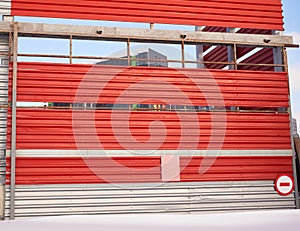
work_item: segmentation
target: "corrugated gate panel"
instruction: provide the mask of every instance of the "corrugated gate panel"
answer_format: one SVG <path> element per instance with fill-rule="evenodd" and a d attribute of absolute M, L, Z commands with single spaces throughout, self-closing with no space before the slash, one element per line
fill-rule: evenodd
<path fill-rule="evenodd" d="M 75 215 L 84 214 L 118 214 L 141 213 L 201 213 L 246 210 L 269 209 L 290 209 L 295 208 L 294 196 L 282 197 L 275 192 L 273 181 L 243 181 L 241 182 L 221 182 L 199 183 L 181 183 L 147 184 L 125 185 L 121 184 L 115 185 L 110 184 L 92 185 L 71 185 L 65 186 L 61 185 L 17 186 L 16 191 L 16 217 L 19 218 L 39 216 Z M 10 210 L 9 207 L 9 186 L 6 186 L 6 206 L 5 215 L 8 219 Z"/>
<path fill-rule="evenodd" d="M 73 102 L 76 98 L 76 102 L 105 103 L 115 103 L 116 99 L 120 103 L 126 104 L 136 98 L 144 98 L 162 100 L 168 102 L 172 102 L 176 105 L 187 105 L 192 104 L 196 106 L 215 106 L 220 104 L 223 99 L 225 106 L 265 107 L 288 107 L 288 82 L 286 73 L 269 72 L 233 71 L 189 69 L 155 68 L 147 67 L 122 67 L 95 65 L 56 64 L 42 63 L 21 63 L 18 64 L 18 101 L 29 102 Z M 182 97 L 182 92 L 187 97 Z"/>
<path fill-rule="evenodd" d="M 173 0 L 164 2 L 157 0 L 112 0 L 108 1 L 100 0 L 88 0 L 90 1 L 79 0 L 75 1 L 71 0 L 50 0 L 46 2 L 39 0 L 12 0 L 11 13 L 14 16 L 29 16 L 59 18 L 86 19 L 99 20 L 134 22 L 173 24 L 200 25 L 211 26 L 264 29 L 283 30 L 282 9 L 281 0 L 262 0 L 258 2 L 255 0 L 199 0 L 195 1 L 187 0 Z"/>
<path fill-rule="evenodd" d="M 17 149 L 65 149 L 67 150 L 81 148 L 95 150 L 100 149 L 99 142 L 100 141 L 104 149 L 113 150 L 120 150 L 124 149 L 123 145 L 132 149 L 142 149 L 132 142 L 136 139 L 139 142 L 144 142 L 144 149 L 152 150 L 159 143 L 164 140 L 159 149 L 165 150 L 190 149 L 195 149 L 206 150 L 212 141 L 219 143 L 224 138 L 223 146 L 218 147 L 223 149 L 238 150 L 291 150 L 291 145 L 289 129 L 290 124 L 288 114 L 264 113 L 236 113 L 200 112 L 196 113 L 190 112 L 175 112 L 159 111 L 155 112 L 143 111 L 134 111 L 130 112 L 124 111 L 94 110 L 87 110 L 85 111 L 75 110 L 72 115 L 72 110 L 17 109 Z M 153 131 L 151 136 L 156 137 L 148 142 L 151 137 L 149 130 L 149 124 L 154 121 L 162 121 L 167 131 L 166 138 L 162 132 L 162 127 L 160 124 L 152 126 Z M 183 128 L 189 130 L 189 133 L 181 133 Z M 195 135 L 200 133 L 200 138 L 195 141 Z M 80 129 L 78 130 L 74 129 L 74 121 Z M 10 144 L 10 135 L 8 135 L 8 148 Z M 81 119 L 73 119 L 75 112 L 77 117 Z M 126 115 L 131 114 L 128 122 Z M 7 124 L 11 124 L 10 115 Z M 91 121 L 91 115 L 95 120 Z M 135 137 L 132 141 L 131 136 Z M 76 137 L 74 135 L 77 130 Z"/>
<path fill-rule="evenodd" d="M 17 157 L 16 184 L 21 185 L 62 184 L 82 184 L 89 183 L 93 184 L 102 183 L 132 183 L 161 182 L 161 166 L 160 157 L 118 157 L 112 158 L 104 157 L 84 159 L 85 158 L 44 158 Z M 208 166 L 208 164 L 203 164 L 204 157 L 180 157 L 180 162 L 181 168 L 180 177 L 182 182 L 189 181 L 197 182 L 210 181 L 236 181 L 259 180 L 275 180 L 278 174 L 287 174 L 292 175 L 292 156 L 267 156 L 246 157 L 244 156 L 228 157 L 220 156 L 215 159 L 205 157 L 206 162 L 214 161 L 212 166 L 204 173 L 199 173 L 199 165 L 203 168 Z M 6 180 L 6 184 L 10 184 L 10 175 L 8 172 Z M 10 172 L 10 162 L 8 158 L 7 163 L 7 171 Z"/>

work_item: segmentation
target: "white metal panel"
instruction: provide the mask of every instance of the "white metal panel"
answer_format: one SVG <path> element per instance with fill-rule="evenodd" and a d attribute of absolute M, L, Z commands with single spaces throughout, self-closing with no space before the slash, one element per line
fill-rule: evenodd
<path fill-rule="evenodd" d="M 10 15 L 11 13 L 11 0 L 1 0 L 0 3 L 0 15 Z"/>
<path fill-rule="evenodd" d="M 87 185 L 55 185 L 17 186 L 16 191 L 16 206 L 15 208 L 16 218 L 40 216 L 67 215 L 84 214 L 115 214 L 138 213 L 154 213 L 158 212 L 169 213 L 180 213 L 207 212 L 212 211 L 216 212 L 242 210 L 263 209 L 274 209 L 295 208 L 294 194 L 284 197 L 277 194 L 272 181 L 251 181 L 247 182 L 218 182 L 196 183 L 167 183 L 159 185 L 151 184 L 130 184 L 113 185 L 107 184 L 95 185 L 91 184 Z M 5 199 L 5 217 L 9 219 L 10 198 L 9 187 L 7 185 Z"/>

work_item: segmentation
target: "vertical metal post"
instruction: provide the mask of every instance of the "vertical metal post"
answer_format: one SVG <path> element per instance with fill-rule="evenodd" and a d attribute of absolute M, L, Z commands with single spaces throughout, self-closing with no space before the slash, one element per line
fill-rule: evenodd
<path fill-rule="evenodd" d="M 131 66 L 131 62 L 130 51 L 130 38 L 128 38 L 127 41 L 127 54 L 128 66 Z"/>
<path fill-rule="evenodd" d="M 230 63 L 234 62 L 235 56 L 235 47 L 233 45 L 229 45 L 227 46 L 228 56 L 228 62 L 232 62 Z M 235 33 L 235 28 L 227 28 L 226 31 L 228 33 Z M 235 65 L 229 65 L 229 70 L 233 70 L 235 69 Z"/>
<path fill-rule="evenodd" d="M 196 54 L 197 68 L 204 68 L 203 59 L 203 55 L 204 51 L 203 49 L 203 45 L 196 45 Z M 204 27 L 202 26 L 195 26 L 195 31 L 203 31 Z"/>
<path fill-rule="evenodd" d="M 17 113 L 16 109 L 17 95 L 17 67 L 18 45 L 18 23 L 16 22 L 14 23 L 13 24 L 13 61 L 12 92 L 12 96 L 11 109 L 12 113 L 11 136 L 11 171 L 10 192 L 10 219 L 13 220 L 15 219 L 15 195 L 16 173 L 16 115 Z"/>
<path fill-rule="evenodd" d="M 237 60 L 237 47 L 236 43 L 234 43 L 233 48 L 233 58 L 234 66 L 234 70 L 237 70 L 238 69 Z"/>
<path fill-rule="evenodd" d="M 71 34 L 69 40 L 70 38 L 70 49 L 69 47 L 70 51 L 70 55 L 69 53 L 70 57 L 69 59 L 71 60 L 69 60 L 71 65 L 72 63 L 73 49 L 73 38 Z"/>
<path fill-rule="evenodd" d="M 283 59 L 284 47 L 273 47 L 273 54 L 274 64 L 278 64 L 282 65 L 283 63 Z M 274 71 L 277 72 L 281 72 L 283 71 L 283 67 L 281 67 L 277 66 L 279 67 L 274 67 Z M 276 31 L 272 31 L 273 36 L 274 35 L 276 35 L 279 33 Z"/>
<path fill-rule="evenodd" d="M 299 201 L 298 181 L 297 177 L 297 173 L 296 164 L 297 166 L 296 159 L 296 154 L 294 144 L 293 134 L 292 127 L 292 115 L 291 106 L 290 91 L 290 87 L 289 76 L 288 67 L 287 52 L 285 48 L 283 50 L 284 61 L 285 71 L 287 72 L 289 89 L 289 104 L 288 111 L 290 119 L 290 130 L 291 142 L 293 157 L 292 156 L 293 168 L 293 175 L 295 187 L 295 204 L 297 209 L 299 209 L 300 208 Z"/>
<path fill-rule="evenodd" d="M 184 39 L 182 39 L 181 44 L 182 58 L 182 68 L 185 68 L 185 52 L 184 43 Z"/>

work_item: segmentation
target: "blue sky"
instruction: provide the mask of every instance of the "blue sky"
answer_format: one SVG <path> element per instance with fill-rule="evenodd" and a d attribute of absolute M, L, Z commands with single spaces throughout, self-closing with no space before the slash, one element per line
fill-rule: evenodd
<path fill-rule="evenodd" d="M 300 131 L 300 49 L 294 48 L 289 48 L 288 50 L 291 96 L 293 117 L 297 119 L 298 123 L 298 131 Z M 300 44 L 300 13 L 299 15 L 300 4 L 300 0 L 282 0 L 284 13 L 285 30 L 283 34 L 294 36 L 294 43 Z M 34 18 L 16 17 L 17 21 L 38 22 L 75 24 L 90 25 L 115 26 L 148 28 L 150 25 L 143 23 L 134 23 L 136 24 L 129 23 L 107 22 L 92 21 L 78 20 L 52 19 Z M 49 49 L 44 53 L 49 53 L 68 54 L 68 50 L 62 47 L 68 48 L 67 41 L 62 41 L 60 46 L 56 41 L 52 41 L 52 45 L 49 41 L 33 43 L 35 44 L 35 46 L 29 45 L 26 41 L 20 41 L 27 45 L 22 47 L 19 53 L 34 53 L 34 51 L 40 53 L 40 49 Z M 86 55 L 101 55 L 105 56 L 120 50 L 127 50 L 120 44 L 116 44 L 115 50 L 111 51 L 111 46 L 107 46 L 106 44 L 100 46 L 94 46 L 96 45 L 91 43 L 83 45 L 81 44 L 77 44 L 78 49 L 77 50 L 79 55 L 81 55 L 83 49 L 80 47 L 85 47 L 84 51 L 87 52 Z M 171 29 L 194 30 L 194 27 L 182 26 L 159 25 L 155 25 L 155 29 Z M 73 47 L 76 51 L 76 42 Z M 174 47 L 171 51 L 177 52 Z M 61 60 L 52 60 L 55 61 L 63 61 Z M 98 49 L 94 48 L 98 47 Z"/>
<path fill-rule="evenodd" d="M 300 131 L 300 49 L 294 48 L 290 48 L 288 51 L 289 65 L 290 81 L 291 93 L 292 107 L 293 117 L 297 119 L 298 123 L 298 131 Z M 283 0 L 282 3 L 283 3 L 285 30 L 284 34 L 290 35 L 294 35 L 294 43 L 300 44 L 300 16 L 299 12 L 300 6 L 300 0 Z"/>

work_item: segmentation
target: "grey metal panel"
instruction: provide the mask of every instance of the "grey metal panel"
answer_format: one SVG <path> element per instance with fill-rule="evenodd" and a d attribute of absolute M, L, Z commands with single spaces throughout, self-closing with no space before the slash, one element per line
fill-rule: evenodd
<path fill-rule="evenodd" d="M 6 161 L 5 156 L 7 133 L 7 117 L 8 95 L 8 63 L 9 43 L 9 39 L 8 35 L 0 34 L 0 220 L 2 219 L 4 211 L 4 189 L 6 169 Z M 3 13 L 3 6 L 9 2 L 5 0 L 0 3 L 0 14 Z"/>
<path fill-rule="evenodd" d="M 8 61 L 9 43 L 9 39 L 8 35 L 0 35 L 0 105 L 6 105 L 8 101 Z"/>
<path fill-rule="evenodd" d="M 294 194 L 286 197 L 278 195 L 274 189 L 274 183 L 271 181 L 253 181 L 249 182 L 219 182 L 197 183 L 167 183 L 159 185 L 151 184 L 133 184 L 129 185 L 125 184 L 115 186 L 108 184 L 95 185 L 91 184 L 87 185 L 54 185 L 16 186 L 16 199 L 15 212 L 16 218 L 40 216 L 67 215 L 84 214 L 115 214 L 138 213 L 154 213 L 158 212 L 169 213 L 189 213 L 208 212 L 212 211 L 216 212 L 259 209 L 290 209 L 295 208 Z M 10 207 L 10 192 L 9 186 L 6 186 L 5 205 L 5 217 L 9 219 Z"/>
<path fill-rule="evenodd" d="M 0 5 L 0 15 L 10 15 L 11 13 L 11 0 L 1 0 Z"/>

